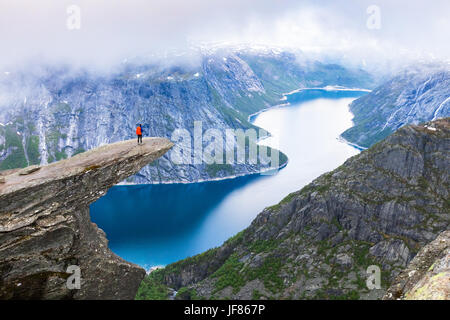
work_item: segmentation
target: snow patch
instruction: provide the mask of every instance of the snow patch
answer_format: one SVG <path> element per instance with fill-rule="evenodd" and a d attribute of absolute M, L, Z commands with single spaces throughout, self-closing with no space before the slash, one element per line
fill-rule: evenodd
<path fill-rule="evenodd" d="M 400 108 L 398 109 L 389 116 L 391 117 L 389 117 L 381 130 L 381 131 L 385 130 L 387 126 L 391 123 L 392 119 L 396 116 L 395 115 L 402 109 Z"/>
<path fill-rule="evenodd" d="M 447 97 L 447 100 L 446 98 L 437 109 L 434 114 L 432 121 L 436 120 L 438 115 L 438 114 L 442 108 L 446 103 L 450 101 L 450 97 Z"/>

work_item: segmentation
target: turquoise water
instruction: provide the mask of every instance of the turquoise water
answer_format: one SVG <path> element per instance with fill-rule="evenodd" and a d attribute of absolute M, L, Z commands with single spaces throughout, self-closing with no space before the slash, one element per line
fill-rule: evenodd
<path fill-rule="evenodd" d="M 106 195 L 91 205 L 91 216 L 93 221 L 106 232 L 111 250 L 123 258 L 147 268 L 159 265 L 165 265 L 196 254 L 221 244 L 231 236 L 247 227 L 260 211 L 266 207 L 277 203 L 289 193 L 300 189 L 319 175 L 335 168 L 360 151 L 336 139 L 340 134 L 352 125 L 352 115 L 348 108 L 349 103 L 365 92 L 343 91 L 308 90 L 288 96 L 289 106 L 271 109 L 252 117 L 253 123 L 269 131 L 273 135 L 260 143 L 281 149 L 290 158 L 287 166 L 274 175 L 254 175 L 227 180 L 187 184 L 116 186 L 110 189 Z"/>

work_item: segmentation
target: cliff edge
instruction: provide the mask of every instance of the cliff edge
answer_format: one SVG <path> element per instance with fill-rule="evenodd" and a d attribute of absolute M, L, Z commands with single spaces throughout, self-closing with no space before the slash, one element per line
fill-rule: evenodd
<path fill-rule="evenodd" d="M 445 230 L 434 240 L 421 249 L 408 266 L 395 280 L 387 292 L 383 299 L 388 300 L 400 299 L 411 300 L 450 300 L 450 230 Z"/>
<path fill-rule="evenodd" d="M 105 194 L 110 187 L 139 171 L 143 167 L 166 153 L 173 145 L 169 140 L 162 138 L 144 138 L 142 146 L 137 146 L 134 139 L 103 146 L 61 161 L 40 167 L 36 166 L 0 172 L 0 299 L 133 299 L 139 285 L 145 274 L 145 270 L 120 258 L 109 250 L 105 233 L 90 221 L 89 205 Z M 81 273 L 81 289 L 68 289 L 67 280 L 72 274 L 66 269 L 72 265 L 79 266 Z"/>

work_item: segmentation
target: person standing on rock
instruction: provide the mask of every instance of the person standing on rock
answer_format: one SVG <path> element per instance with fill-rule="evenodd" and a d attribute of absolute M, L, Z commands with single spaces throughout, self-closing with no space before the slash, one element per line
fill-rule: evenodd
<path fill-rule="evenodd" d="M 140 123 L 139 125 L 136 129 L 136 133 L 138 137 L 138 145 L 141 144 L 142 144 L 142 126 Z"/>

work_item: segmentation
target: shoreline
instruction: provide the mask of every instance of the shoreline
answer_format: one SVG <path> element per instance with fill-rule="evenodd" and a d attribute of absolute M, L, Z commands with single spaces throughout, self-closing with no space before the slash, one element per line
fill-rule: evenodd
<path fill-rule="evenodd" d="M 352 147 L 361 151 L 368 149 L 368 148 L 361 146 L 355 143 L 353 143 L 344 138 L 340 135 L 336 138 L 336 139 L 341 142 L 347 144 Z"/>
<path fill-rule="evenodd" d="M 193 181 L 168 181 L 149 183 L 126 183 L 128 182 L 122 183 L 122 182 L 115 185 L 116 186 L 146 186 L 151 185 L 174 184 L 189 184 L 198 183 L 213 182 L 218 181 L 229 180 L 252 175 L 261 174 L 274 170 L 280 170 L 287 166 L 289 162 L 289 157 L 286 162 L 279 166 L 275 168 L 270 168 L 254 172 L 238 174 L 230 176 L 216 178 L 208 179 L 204 179 Z"/>
<path fill-rule="evenodd" d="M 287 93 L 283 93 L 283 97 L 297 93 L 307 90 L 315 90 L 334 91 L 355 91 L 368 92 L 368 93 L 373 91 L 369 89 L 359 88 L 349 88 L 341 86 L 326 86 L 324 87 L 320 87 L 300 88 Z"/>
<path fill-rule="evenodd" d="M 280 170 L 287 166 L 289 162 L 289 158 L 286 154 L 287 161 L 276 168 L 271 168 L 255 172 L 244 173 L 223 177 L 207 179 L 203 179 L 194 181 L 184 181 L 172 180 L 160 182 L 144 183 L 136 183 L 120 182 L 114 186 L 136 186 L 141 185 L 145 186 L 150 185 L 177 184 L 186 184 L 210 182 L 221 181 L 260 174 L 273 170 Z M 360 88 L 350 88 L 339 86 L 326 86 L 324 87 L 300 88 L 287 93 L 283 93 L 279 101 L 286 101 L 288 96 L 302 91 L 311 90 L 338 91 L 352 91 L 371 92 L 372 90 Z M 246 120 L 253 124 L 251 119 L 256 116 L 264 112 L 271 110 L 290 106 L 292 104 L 288 102 L 267 107 L 249 115 Z M 347 144 L 361 151 L 368 149 L 348 141 L 340 135 L 336 139 L 343 143 Z M 269 135 L 257 139 L 256 144 L 271 136 L 270 132 L 266 131 Z M 283 151 L 279 150 L 277 151 L 281 152 Z"/>

